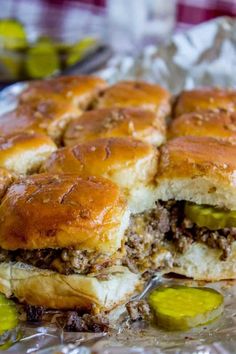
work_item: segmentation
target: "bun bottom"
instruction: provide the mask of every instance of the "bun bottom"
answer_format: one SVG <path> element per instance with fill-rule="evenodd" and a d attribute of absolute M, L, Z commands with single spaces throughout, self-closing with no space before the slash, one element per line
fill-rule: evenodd
<path fill-rule="evenodd" d="M 171 272 L 198 280 L 212 281 L 216 281 L 232 279 L 236 279 L 236 241 L 232 245 L 232 251 L 226 260 L 220 260 L 220 258 L 222 251 L 218 249 L 213 249 L 202 243 L 195 242 L 183 255 L 177 254 L 174 257 L 174 263 L 178 266 L 174 266 L 163 273 Z"/>
<path fill-rule="evenodd" d="M 139 275 L 130 272 L 126 267 L 114 267 L 107 269 L 105 273 L 109 277 L 105 280 L 99 279 L 90 275 L 86 276 L 76 274 L 68 275 L 64 275 L 48 270 L 44 270 L 21 263 L 11 263 L 0 263 L 0 292 L 4 293 L 7 297 L 14 296 L 21 302 L 53 309 L 81 309 L 93 313 L 98 313 L 104 311 L 109 311 L 121 304 L 125 303 L 140 285 Z"/>

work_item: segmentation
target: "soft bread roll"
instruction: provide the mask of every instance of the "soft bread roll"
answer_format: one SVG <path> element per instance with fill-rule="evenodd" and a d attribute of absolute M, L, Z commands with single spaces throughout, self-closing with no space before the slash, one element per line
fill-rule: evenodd
<path fill-rule="evenodd" d="M 37 171 L 44 160 L 49 157 L 52 152 L 56 150 L 56 146 L 52 140 L 47 136 L 38 134 L 23 133 L 15 135 L 9 136 L 5 138 L 0 136 L 0 167 L 5 168 L 15 173 L 20 174 L 25 174 L 35 172 Z"/>
<path fill-rule="evenodd" d="M 60 142 L 60 139 L 66 125 L 72 119 L 77 118 L 80 113 L 77 108 L 72 107 L 66 100 L 55 98 L 46 98 L 43 102 L 35 100 L 31 102 L 19 104 L 16 109 L 0 115 L 0 136 L 6 136 L 25 132 L 47 134 L 56 142 Z"/>
<path fill-rule="evenodd" d="M 32 82 L 20 95 L 18 107 L 14 110 L 0 116 L 0 135 L 4 136 L 27 131 L 47 134 L 58 143 L 60 143 L 61 136 L 65 128 L 69 121 L 77 117 L 88 107 L 98 94 L 99 90 L 105 87 L 106 83 L 101 79 L 94 77 L 81 76 L 75 77 L 62 77 Z"/>
<path fill-rule="evenodd" d="M 99 91 L 107 86 L 106 82 L 102 79 L 94 76 L 61 76 L 61 77 L 35 81 L 30 83 L 28 87 L 20 95 L 20 102 L 31 102 L 35 100 L 43 102 L 49 98 L 53 99 L 57 98 L 60 99 L 65 100 L 77 109 L 82 110 L 86 109 L 90 105 L 97 95 Z"/>
<path fill-rule="evenodd" d="M 86 143 L 77 145 L 73 147 L 61 149 L 54 153 L 50 157 L 43 166 L 43 171 L 54 173 L 73 172 L 84 177 L 94 175 L 99 175 L 110 179 L 121 187 L 124 191 L 129 203 L 132 212 L 139 212 L 153 206 L 155 201 L 155 195 L 153 194 L 154 182 L 154 178 L 157 170 L 158 158 L 159 154 L 156 148 L 149 144 L 129 138 L 108 138 L 106 139 L 99 139 Z"/>
<path fill-rule="evenodd" d="M 172 272 L 186 276 L 197 280 L 214 281 L 218 281 L 226 279 L 236 279 L 236 242 L 233 243 L 232 247 L 232 251 L 225 261 L 220 260 L 220 258 L 222 251 L 218 249 L 213 249 L 202 243 L 194 242 L 187 251 L 183 254 L 175 253 L 174 261 L 175 267 L 165 270 L 165 272 Z"/>
<path fill-rule="evenodd" d="M 151 111 L 141 109 L 129 108 L 114 108 L 102 109 L 88 111 L 83 114 L 77 119 L 73 121 L 68 125 L 64 135 L 64 144 L 67 146 L 71 146 L 93 140 L 98 138 L 119 137 L 131 137 L 159 146 L 165 141 L 166 125 L 165 121 L 163 117 L 157 117 L 155 113 Z"/>
<path fill-rule="evenodd" d="M 130 272 L 126 267 L 115 267 L 106 269 L 104 274 L 108 274 L 108 279 L 104 280 L 88 275 L 84 276 L 76 274 L 68 275 L 64 275 L 48 270 L 43 270 L 21 263 L 0 263 L 0 292 L 4 293 L 7 297 L 14 296 L 21 302 L 33 305 L 56 309 L 77 309 L 84 310 L 88 312 L 97 313 L 103 311 L 108 311 L 121 304 L 126 302 L 135 291 L 140 284 L 139 275 Z"/>
<path fill-rule="evenodd" d="M 0 247 L 11 250 L 18 249 L 63 248 L 77 248 L 83 250 L 96 251 L 111 254 L 121 247 L 124 231 L 128 224 L 129 211 L 118 187 L 110 181 L 102 178 L 89 177 L 84 179 L 73 174 L 54 175 L 46 174 L 39 174 L 22 179 L 9 187 L 0 205 Z"/>
<path fill-rule="evenodd" d="M 169 92 L 165 89 L 158 85 L 148 83 L 139 81 L 121 81 L 116 84 L 107 88 L 100 93 L 95 106 L 98 108 L 130 107 L 137 107 L 153 111 L 160 117 L 164 117 L 169 114 L 170 110 L 170 96 Z"/>
<path fill-rule="evenodd" d="M 176 138 L 166 143 L 161 149 L 160 162 L 157 177 L 157 199 L 166 201 L 170 199 L 191 201 L 198 204 L 209 204 L 215 206 L 224 207 L 230 209 L 236 209 L 236 145 L 228 141 L 223 141 L 208 137 L 193 137 L 189 136 Z"/>
<path fill-rule="evenodd" d="M 183 91 L 178 97 L 174 105 L 173 109 L 173 113 L 175 117 L 176 117 L 185 113 L 194 112 L 204 110 L 214 110 L 223 109 L 232 112 L 236 111 L 236 90 L 230 89 L 208 88 L 198 88 L 200 89 L 195 89 L 187 91 Z"/>
<path fill-rule="evenodd" d="M 180 136 L 205 136 L 228 139 L 232 141 L 236 141 L 236 113 L 223 110 L 211 111 L 208 110 L 204 111 L 182 114 L 184 115 L 178 117 L 171 122 L 168 132 L 168 138 L 172 138 Z"/>

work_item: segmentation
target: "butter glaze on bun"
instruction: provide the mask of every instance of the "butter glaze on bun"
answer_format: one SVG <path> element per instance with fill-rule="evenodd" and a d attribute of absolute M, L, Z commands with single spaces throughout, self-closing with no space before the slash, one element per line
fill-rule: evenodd
<path fill-rule="evenodd" d="M 183 91 L 178 97 L 174 105 L 173 113 L 175 117 L 179 116 L 185 113 L 194 112 L 204 110 L 214 110 L 223 109 L 232 112 L 236 111 L 236 90 L 231 89 L 209 88 L 198 88 L 200 89 L 195 89 L 187 91 Z"/>
<path fill-rule="evenodd" d="M 57 142 L 60 142 L 61 136 L 66 125 L 70 120 L 78 117 L 79 111 L 73 107 L 67 102 L 57 98 L 56 99 L 46 98 L 43 102 L 37 101 L 21 104 L 14 110 L 6 113 L 0 116 L 0 135 L 5 137 L 10 135 L 27 132 L 32 133 L 39 133 L 48 135 Z"/>
<path fill-rule="evenodd" d="M 19 95 L 19 103 L 15 110 L 6 113 L 0 116 L 0 135 L 4 136 L 27 131 L 48 134 L 54 140 L 59 143 L 65 127 L 72 119 L 76 118 L 90 105 L 97 95 L 100 89 L 106 87 L 105 81 L 95 77 L 75 76 L 73 77 L 63 77 L 39 81 L 31 82 L 25 90 Z"/>
<path fill-rule="evenodd" d="M 172 138 L 180 136 L 202 136 L 229 139 L 232 141 L 236 141 L 236 112 L 230 112 L 223 110 L 211 111 L 203 111 L 183 114 L 183 115 L 178 117 L 171 122 L 168 132 L 168 138 Z"/>
<path fill-rule="evenodd" d="M 109 138 L 105 139 L 99 139 L 86 143 L 77 145 L 73 147 L 61 149 L 51 155 L 42 167 L 43 171 L 54 173 L 72 172 L 84 177 L 94 175 L 102 176 L 107 178 L 118 184 L 123 190 L 128 200 L 132 212 L 139 212 L 148 208 L 152 207 L 155 201 L 155 197 L 153 193 L 153 189 L 155 185 L 154 180 L 157 170 L 158 158 L 159 154 L 156 148 L 149 144 L 129 138 Z"/>
<path fill-rule="evenodd" d="M 121 247 L 124 231 L 127 227 L 129 214 L 124 200 L 118 187 L 110 181 L 102 178 L 89 177 L 84 179 L 72 174 L 55 175 L 45 174 L 40 174 L 24 178 L 9 187 L 0 205 L 0 248 L 11 250 L 19 249 L 64 248 L 69 247 L 82 250 L 106 252 L 111 254 Z"/>
<path fill-rule="evenodd" d="M 169 92 L 165 89 L 158 85 L 144 82 L 140 81 L 121 81 L 109 87 L 101 92 L 99 96 L 97 101 L 96 108 L 103 108 L 126 107 L 133 107 L 146 109 L 154 112 L 160 117 L 164 117 L 168 115 L 170 111 L 170 96 Z"/>
<path fill-rule="evenodd" d="M 160 155 L 160 162 L 157 177 L 157 195 L 158 199 L 165 200 L 173 199 L 178 200 L 187 200 L 199 204 L 208 204 L 235 210 L 236 208 L 236 144 L 230 142 L 208 137 L 195 137 L 187 136 L 173 139 L 169 141 L 161 148 Z"/>
<path fill-rule="evenodd" d="M 49 98 L 53 99 L 56 98 L 66 100 L 73 106 L 81 110 L 85 109 L 90 105 L 97 95 L 99 91 L 107 86 L 106 82 L 102 79 L 94 76 L 61 76 L 61 77 L 44 80 L 35 81 L 30 83 L 28 87 L 20 95 L 20 102 L 27 102 L 37 100 L 43 102 Z"/>
<path fill-rule="evenodd" d="M 95 314 L 104 311 L 110 311 L 115 307 L 124 303 L 129 299 L 141 284 L 140 280 L 138 275 L 130 272 L 126 267 L 117 267 L 107 268 L 104 274 L 108 275 L 104 280 L 88 275 L 85 276 L 77 274 L 65 275 L 48 270 L 44 270 L 21 263 L 0 263 L 0 292 L 4 293 L 7 297 L 14 296 L 21 302 L 37 306 L 41 306 L 54 309 L 77 309 Z"/>
<path fill-rule="evenodd" d="M 159 146 L 165 141 L 166 127 L 165 119 L 162 117 L 158 117 L 154 112 L 146 110 L 134 108 L 110 108 L 106 109 L 99 109 L 85 112 L 77 119 L 73 121 L 68 125 L 64 135 L 64 144 L 67 146 L 71 146 L 100 138 L 119 137 L 131 137 Z"/>
<path fill-rule="evenodd" d="M 6 137 L 0 137 L 0 167 L 5 168 L 15 173 L 20 174 L 25 174 L 35 172 L 37 171 L 44 160 L 49 157 L 52 152 L 56 150 L 56 145 L 49 137 L 45 135 L 25 133 L 20 133 L 22 134 L 18 134 Z"/>

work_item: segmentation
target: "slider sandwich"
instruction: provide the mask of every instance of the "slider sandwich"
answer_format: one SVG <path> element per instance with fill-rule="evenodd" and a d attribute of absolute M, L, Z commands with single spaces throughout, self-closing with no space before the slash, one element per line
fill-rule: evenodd
<path fill-rule="evenodd" d="M 192 112 L 196 112 L 204 110 L 211 110 L 216 111 L 221 109 L 227 111 L 231 112 L 235 112 L 236 108 L 236 90 L 232 89 L 224 89 L 215 87 L 211 88 L 200 88 L 191 90 L 187 90 L 180 93 L 175 102 L 173 108 L 173 116 L 177 117 L 183 114 Z"/>
<path fill-rule="evenodd" d="M 0 212 L 0 291 L 8 297 L 13 296 L 23 303 L 57 309 L 76 309 L 90 313 L 106 312 L 127 301 L 140 285 L 140 278 L 121 263 L 124 252 L 124 234 L 129 222 L 129 212 L 124 199 L 118 187 L 110 181 L 99 177 L 81 178 L 74 174 L 53 175 L 49 174 L 39 174 L 21 179 L 10 186 L 1 201 Z"/>
<path fill-rule="evenodd" d="M 128 267 L 132 272 L 145 275 L 169 264 L 171 257 L 170 252 L 165 250 L 160 242 L 164 234 L 167 229 L 163 223 L 162 207 L 155 207 L 157 182 L 156 177 L 158 169 L 158 162 L 160 157 L 157 148 L 150 144 L 130 138 L 114 138 L 100 139 L 59 150 L 53 153 L 43 165 L 41 170 L 53 174 L 58 174 L 72 172 L 84 177 L 91 175 L 103 176 L 111 180 L 120 186 L 127 200 L 131 213 L 130 223 L 124 234 L 124 251 L 122 260 L 122 264 Z"/>
<path fill-rule="evenodd" d="M 158 171 L 156 178 L 157 186 L 155 193 L 157 198 L 156 207 L 149 211 L 133 216 L 129 230 L 135 242 L 146 234 L 146 240 L 150 233 L 154 233 L 153 251 L 156 250 L 156 257 L 163 255 L 170 263 L 161 269 L 164 273 L 173 272 L 196 279 L 212 281 L 224 279 L 236 279 L 236 273 L 236 178 L 236 145 L 230 142 L 207 137 L 188 137 L 181 137 L 171 140 L 161 147 Z"/>

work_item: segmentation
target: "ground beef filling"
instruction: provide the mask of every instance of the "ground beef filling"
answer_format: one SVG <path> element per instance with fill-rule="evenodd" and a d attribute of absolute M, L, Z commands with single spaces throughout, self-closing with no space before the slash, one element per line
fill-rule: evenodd
<path fill-rule="evenodd" d="M 20 261 L 37 267 L 43 269 L 51 269 L 63 274 L 99 274 L 105 268 L 110 266 L 123 264 L 129 267 L 132 272 L 144 272 L 150 270 L 155 270 L 157 266 L 156 258 L 165 247 L 167 241 L 171 241 L 174 245 L 176 250 L 181 253 L 186 252 L 191 244 L 195 241 L 202 242 L 213 248 L 222 249 L 222 254 L 221 259 L 226 260 L 231 251 L 231 245 L 236 239 L 236 228 L 226 228 L 215 231 L 212 231 L 204 227 L 199 227 L 184 216 L 184 202 L 169 201 L 156 203 L 156 207 L 150 211 L 132 216 L 130 226 L 126 232 L 125 237 L 125 255 L 121 260 L 121 252 L 118 251 L 113 257 L 92 252 L 68 249 L 16 250 L 18 251 L 8 251 L 0 249 L 0 262 L 9 261 Z M 170 257 L 163 260 L 163 266 L 170 265 L 171 261 Z M 120 256 L 116 257 L 119 252 Z"/>
<path fill-rule="evenodd" d="M 126 245 L 127 255 L 127 264 L 131 263 L 133 267 L 144 268 L 148 265 L 151 269 L 155 264 L 155 254 L 162 249 L 167 240 L 174 244 L 176 250 L 181 253 L 185 253 L 193 242 L 201 242 L 207 244 L 209 247 L 222 250 L 221 260 L 226 260 L 230 253 L 232 244 L 236 239 L 236 228 L 226 228 L 212 231 L 204 227 L 199 227 L 184 216 L 184 202 L 180 201 L 169 201 L 167 202 L 158 202 L 155 209 L 142 214 L 133 216 L 131 226 L 127 232 L 127 241 Z"/>
<path fill-rule="evenodd" d="M 107 255 L 99 254 L 96 252 L 91 252 L 78 250 L 68 249 L 49 249 L 29 250 L 25 250 L 7 251 L 0 248 L 0 262 L 10 261 L 17 262 L 22 262 L 27 264 L 32 265 L 41 269 L 50 269 L 58 272 L 59 273 L 67 275 L 75 273 L 82 274 L 88 274 L 99 273 L 105 268 L 119 262 L 119 260 L 114 259 Z"/>

